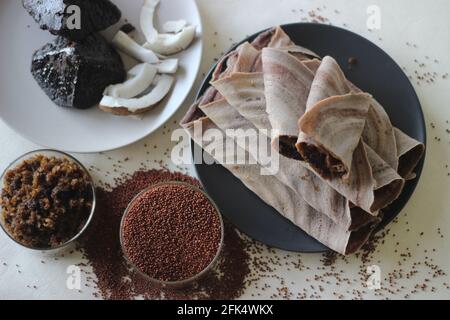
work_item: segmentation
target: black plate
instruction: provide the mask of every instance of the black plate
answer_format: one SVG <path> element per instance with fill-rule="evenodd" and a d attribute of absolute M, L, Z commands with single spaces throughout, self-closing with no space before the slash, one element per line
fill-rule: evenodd
<path fill-rule="evenodd" d="M 399 66 L 381 49 L 363 37 L 344 29 L 327 25 L 304 23 L 298 23 L 281 26 L 285 31 L 296 43 L 312 50 L 321 56 L 329 55 L 335 58 L 351 81 L 364 91 L 371 93 L 385 108 L 395 126 L 419 141 L 426 143 L 426 130 L 423 113 L 417 96 L 410 82 Z M 208 193 L 217 204 L 223 214 L 240 230 L 249 236 L 269 246 L 295 252 L 323 252 L 329 249 L 309 236 L 261 200 L 228 171 L 220 165 L 197 164 L 196 169 L 198 176 Z M 416 187 L 423 168 L 423 159 L 416 168 L 417 179 L 408 182 L 401 196 L 397 201 L 384 211 L 386 218 L 382 228 L 392 221 L 404 207 L 412 195 Z M 214 67 L 204 81 L 198 95 L 202 95 L 209 83 Z M 348 62 L 349 57 L 354 57 L 358 60 L 356 65 L 349 71 Z M 252 41 L 259 33 L 242 41 Z M 199 148 L 196 144 L 192 142 L 192 149 Z"/>

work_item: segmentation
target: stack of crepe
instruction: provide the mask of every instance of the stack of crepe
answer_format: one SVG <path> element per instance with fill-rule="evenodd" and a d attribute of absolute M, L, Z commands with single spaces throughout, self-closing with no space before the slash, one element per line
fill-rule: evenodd
<path fill-rule="evenodd" d="M 312 51 L 294 44 L 279 26 L 259 35 L 252 43 L 244 43 L 226 56 L 219 62 L 212 76 L 211 85 L 204 94 L 190 109 L 182 121 L 182 125 L 196 142 L 206 151 L 215 150 L 210 154 L 263 200 L 310 235 L 336 252 L 346 255 L 357 252 L 369 238 L 375 228 L 382 220 L 382 211 L 399 197 L 407 180 L 415 178 L 413 171 L 424 153 L 425 146 L 394 127 L 382 106 L 369 94 L 363 92 L 348 81 L 336 61 L 331 57 L 320 58 Z M 272 175 L 262 175 L 261 170 L 265 163 L 256 151 L 235 136 L 225 136 L 229 129 L 241 129 L 242 134 L 253 129 L 271 133 L 267 137 L 279 162 L 279 170 Z M 203 139 L 210 129 L 221 130 L 224 139 Z M 224 157 L 229 159 L 237 156 L 243 157 L 248 161 L 223 162 Z M 199 124 L 202 130 L 193 130 Z"/>

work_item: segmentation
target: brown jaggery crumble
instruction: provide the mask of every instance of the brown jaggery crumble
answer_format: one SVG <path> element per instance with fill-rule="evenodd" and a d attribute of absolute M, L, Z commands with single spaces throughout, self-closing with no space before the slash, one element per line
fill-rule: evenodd
<path fill-rule="evenodd" d="M 13 239 L 26 246 L 34 248 L 54 248 L 70 240 L 84 227 L 92 209 L 93 201 L 93 191 L 91 179 L 79 165 L 65 157 L 49 157 L 39 154 L 27 159 L 5 173 L 0 199 L 1 213 L 1 219 L 6 230 Z"/>

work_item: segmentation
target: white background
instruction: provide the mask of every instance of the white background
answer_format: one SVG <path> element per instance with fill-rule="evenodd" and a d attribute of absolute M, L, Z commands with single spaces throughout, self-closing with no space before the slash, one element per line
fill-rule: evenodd
<path fill-rule="evenodd" d="M 349 0 L 327 1 L 291 0 L 198 0 L 204 24 L 205 55 L 195 90 L 199 85 L 203 73 L 208 70 L 216 57 L 245 36 L 270 26 L 309 19 L 308 11 L 313 10 L 337 26 L 343 26 L 364 36 L 377 44 L 393 57 L 412 76 L 417 69 L 421 72 L 436 72 L 440 75 L 450 72 L 450 41 L 449 37 L 450 23 L 450 2 L 446 0 L 414 1 L 402 0 Z M 446 272 L 450 272 L 449 238 L 450 234 L 450 170 L 444 166 L 450 165 L 450 134 L 444 131 L 450 127 L 445 121 L 450 121 L 450 80 L 441 78 L 433 84 L 413 82 L 422 104 L 426 118 L 428 134 L 428 154 L 425 169 L 415 194 L 404 210 L 398 222 L 391 226 L 391 232 L 384 245 L 380 245 L 375 261 L 381 268 L 383 279 L 399 268 L 400 254 L 409 247 L 412 257 L 403 262 L 402 269 L 411 270 L 414 263 L 423 262 L 425 257 Z M 80 261 L 77 255 L 56 260 L 24 251 L 12 243 L 4 235 L 0 235 L 0 298 L 75 299 L 91 299 L 90 292 L 77 293 L 66 289 L 66 266 Z M 101 170 L 93 173 L 95 178 L 104 180 L 103 173 L 111 170 L 111 162 L 108 157 L 118 160 L 130 157 L 126 170 L 131 173 L 142 162 L 151 167 L 155 160 L 162 160 L 171 165 L 165 152 L 171 146 L 169 130 L 176 128 L 174 121 L 180 119 L 193 99 L 193 94 L 167 126 L 144 140 L 126 148 L 104 154 L 74 155 L 88 167 L 93 165 Z M 298 271 L 294 268 L 276 267 L 276 272 L 286 278 L 286 284 L 295 299 L 300 292 L 314 293 L 320 284 L 305 280 L 318 273 L 323 274 L 332 269 L 317 271 L 321 264 L 322 255 L 288 254 L 280 251 L 263 249 L 263 258 L 277 257 L 287 261 L 300 261 L 311 270 Z M 419 272 L 410 279 L 399 279 L 393 288 L 400 292 L 386 293 L 384 297 L 401 299 L 426 279 L 430 279 L 427 290 L 412 294 L 410 298 L 450 298 L 450 292 L 444 283 L 450 283 L 450 276 L 446 275 L 433 279 L 429 267 L 422 265 L 417 268 Z M 351 279 L 351 284 L 336 286 L 336 280 L 322 286 L 321 298 L 356 298 L 356 292 L 364 290 L 358 271 L 365 266 L 358 257 L 351 257 L 346 261 L 338 260 L 336 270 L 342 270 L 345 277 Z M 11 161 L 23 153 L 40 147 L 25 140 L 0 121 L 0 171 Z M 280 285 L 273 279 L 269 281 L 263 279 L 249 288 L 242 298 L 267 298 L 276 292 L 275 287 Z M 368 32 L 366 8 L 375 3 L 381 8 L 382 30 Z M 148 156 L 143 144 L 160 146 Z M 259 289 L 265 283 L 273 284 L 263 295 Z M 381 298 L 366 289 L 364 298 Z M 420 69 L 415 59 L 425 62 L 426 66 Z M 382 286 L 388 288 L 388 283 L 382 279 Z M 437 234 L 437 228 L 441 228 L 442 238 Z M 434 285 L 436 293 L 430 290 Z M 436 58 L 440 63 L 432 63 Z M 417 46 L 408 46 L 407 42 Z M 435 130 L 430 126 L 435 123 Z"/>

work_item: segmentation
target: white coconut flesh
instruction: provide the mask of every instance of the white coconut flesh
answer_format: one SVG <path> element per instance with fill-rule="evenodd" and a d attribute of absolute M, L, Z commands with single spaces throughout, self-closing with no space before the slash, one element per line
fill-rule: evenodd
<path fill-rule="evenodd" d="M 136 59 L 142 62 L 146 62 L 151 64 L 158 63 L 160 60 L 156 54 L 152 50 L 141 46 L 128 35 L 122 31 L 118 31 L 114 37 L 112 41 L 113 45 L 119 50 Z"/>
<path fill-rule="evenodd" d="M 174 58 L 175 59 L 169 59 L 163 60 L 156 64 L 151 64 L 151 65 L 156 67 L 157 68 L 157 72 L 163 74 L 174 74 L 177 72 L 179 65 L 179 60 Z M 140 68 L 139 70 L 140 65 L 136 65 L 136 66 L 128 71 L 128 76 L 134 76 L 139 72 L 141 72 Z"/>
<path fill-rule="evenodd" d="M 158 32 L 154 26 L 154 19 L 156 8 L 160 1 L 158 0 L 145 0 L 140 15 L 140 23 L 142 31 L 147 41 L 152 41 L 156 39 L 158 35 Z"/>
<path fill-rule="evenodd" d="M 181 31 L 186 27 L 188 26 L 188 24 L 186 20 L 178 20 L 174 21 L 167 21 L 167 22 L 163 24 L 162 31 L 165 33 L 177 33 Z"/>
<path fill-rule="evenodd" d="M 127 74 L 128 78 L 130 78 L 134 76 L 136 76 L 141 73 L 147 64 L 148 63 L 141 63 L 136 65 L 129 70 L 128 70 Z"/>
<path fill-rule="evenodd" d="M 141 27 L 147 41 L 144 47 L 162 55 L 171 55 L 179 52 L 187 48 L 191 44 L 195 37 L 196 29 L 194 26 L 187 26 L 184 21 L 184 25 L 179 32 L 173 33 L 164 33 L 160 34 L 156 29 L 154 25 L 154 17 L 156 8 L 159 4 L 159 0 L 145 0 L 144 5 L 141 11 L 140 21 Z M 166 28 L 173 29 L 171 30 L 179 29 L 182 24 L 180 21 L 176 22 L 171 22 Z"/>
<path fill-rule="evenodd" d="M 168 74 L 173 74 L 177 72 L 179 64 L 179 60 L 177 59 L 166 59 L 155 65 L 157 68 L 159 73 Z"/>
<path fill-rule="evenodd" d="M 182 31 L 175 34 L 159 34 L 155 41 L 149 42 L 148 41 L 144 44 L 144 48 L 149 49 L 155 52 L 165 55 L 171 55 L 177 53 L 186 49 L 191 44 L 195 37 L 196 32 L 196 28 L 193 26 L 186 26 Z"/>
<path fill-rule="evenodd" d="M 158 68 L 158 73 L 164 73 L 173 74 L 177 72 L 178 66 L 178 59 L 167 59 L 163 60 L 164 56 L 154 53 L 151 49 L 142 47 L 134 40 L 128 35 L 122 31 L 119 31 L 115 36 L 112 41 L 114 46 L 118 49 L 137 60 L 143 62 L 148 63 L 154 65 Z"/>
<path fill-rule="evenodd" d="M 167 56 L 160 54 L 156 52 L 155 53 L 160 60 L 164 60 L 168 58 Z M 145 43 L 145 40 L 142 42 Z"/>
<path fill-rule="evenodd" d="M 138 65 L 131 69 L 128 73 L 129 79 L 123 83 L 109 86 L 106 89 L 104 95 L 111 96 L 117 98 L 123 98 L 127 99 L 135 97 L 141 94 L 151 86 L 154 79 L 157 73 L 158 69 L 156 66 L 151 65 L 147 63 L 143 63 Z"/>
<path fill-rule="evenodd" d="M 156 64 L 151 64 L 151 66 L 153 66 L 157 68 L 157 73 L 168 74 L 173 74 L 177 72 L 179 65 L 179 60 L 177 59 L 165 59 L 167 60 L 163 60 Z M 144 64 L 138 64 L 127 72 L 128 78 L 129 80 L 132 76 L 136 76 L 138 73 L 142 72 L 142 68 Z"/>
<path fill-rule="evenodd" d="M 134 113 L 144 109 L 148 109 L 157 104 L 168 94 L 173 84 L 174 80 L 173 76 L 165 75 L 159 75 L 155 77 L 153 82 L 154 86 L 152 90 L 147 94 L 141 97 L 128 99 L 112 97 L 113 96 L 104 96 L 101 102 L 100 101 L 100 106 L 110 108 L 126 108 L 129 112 Z"/>

